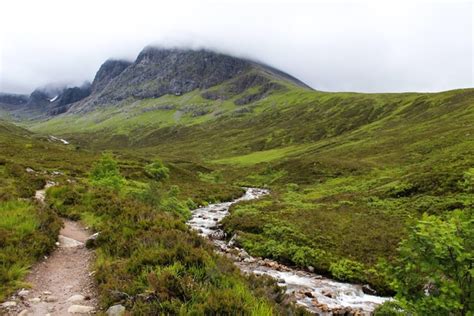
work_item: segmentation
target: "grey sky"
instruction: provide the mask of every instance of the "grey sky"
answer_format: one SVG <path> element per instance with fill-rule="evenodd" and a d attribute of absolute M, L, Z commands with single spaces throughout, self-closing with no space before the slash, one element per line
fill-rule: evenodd
<path fill-rule="evenodd" d="M 259 60 L 292 74 L 316 89 L 334 91 L 384 92 L 389 91 L 436 91 L 473 86 L 473 5 L 471 1 L 341 1 L 215 0 L 186 1 L 104 0 L 65 1 L 61 0 L 7 0 L 0 2 L 0 91 L 6 92 L 29 93 L 36 87 L 50 83 L 80 84 L 86 80 L 91 80 L 102 62 L 109 58 L 134 59 L 141 49 L 148 44 L 175 45 L 210 48 L 235 55 Z"/>

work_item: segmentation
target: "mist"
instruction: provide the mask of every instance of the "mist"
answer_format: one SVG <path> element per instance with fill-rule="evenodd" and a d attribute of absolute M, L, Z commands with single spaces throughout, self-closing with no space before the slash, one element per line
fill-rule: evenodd
<path fill-rule="evenodd" d="M 335 1 L 165 1 L 61 1 L 57 0 L 35 1 L 3 1 L 0 5 L 2 16 L 0 20 L 0 92 L 29 93 L 36 88 L 47 85 L 79 85 L 92 80 L 100 65 L 108 58 L 133 60 L 146 45 L 157 45 L 167 47 L 204 48 L 263 62 L 291 74 L 316 89 L 329 91 L 388 92 L 415 91 L 439 91 L 473 86 L 473 6 L 471 1 L 449 1 L 443 2 L 413 1 L 408 2 L 360 1 L 339 2 Z"/>

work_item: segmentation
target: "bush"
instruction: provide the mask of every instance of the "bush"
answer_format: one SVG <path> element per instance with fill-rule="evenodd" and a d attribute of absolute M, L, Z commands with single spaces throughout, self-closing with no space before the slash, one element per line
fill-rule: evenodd
<path fill-rule="evenodd" d="M 365 278 L 365 270 L 364 266 L 360 263 L 353 261 L 349 259 L 342 259 L 330 265 L 329 269 L 332 275 L 336 278 L 343 281 L 356 282 L 362 282 Z"/>
<path fill-rule="evenodd" d="M 393 287 L 397 292 L 396 298 L 404 309 L 418 315 L 469 315 L 469 312 L 474 310 L 474 300 L 472 296 L 474 289 L 472 277 L 474 261 L 474 222 L 473 209 L 468 209 L 464 211 L 454 211 L 445 218 L 425 214 L 419 222 L 412 228 L 408 238 L 400 242 L 398 259 L 388 268 L 387 275 Z"/>
<path fill-rule="evenodd" d="M 95 163 L 92 170 L 90 174 L 90 179 L 92 184 L 97 186 L 101 186 L 111 188 L 117 191 L 121 189 L 125 182 L 125 179 L 121 176 L 119 168 L 117 163 L 115 159 L 109 154 L 104 154 L 99 161 Z"/>
<path fill-rule="evenodd" d="M 147 176 L 156 181 L 162 181 L 168 179 L 169 175 L 169 170 L 168 168 L 164 166 L 163 162 L 159 160 L 155 160 L 154 162 L 145 166 L 145 172 Z"/>
<path fill-rule="evenodd" d="M 374 316 L 402 316 L 407 314 L 403 311 L 403 310 L 399 304 L 393 301 L 388 301 L 378 306 L 374 311 Z"/>

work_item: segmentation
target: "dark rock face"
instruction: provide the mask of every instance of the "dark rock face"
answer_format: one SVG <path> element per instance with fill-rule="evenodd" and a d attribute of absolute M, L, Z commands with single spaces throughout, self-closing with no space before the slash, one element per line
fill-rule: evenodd
<path fill-rule="evenodd" d="M 28 101 L 28 96 L 26 95 L 0 93 L 0 103 L 3 104 L 7 105 L 20 106 L 25 105 Z"/>
<path fill-rule="evenodd" d="M 55 101 L 51 103 L 48 107 L 49 108 L 48 113 L 50 115 L 57 115 L 66 112 L 72 105 L 74 103 L 84 99 L 90 95 L 92 90 L 90 82 L 83 85 L 84 86 L 78 87 L 68 88 L 64 89 Z"/>
<path fill-rule="evenodd" d="M 91 93 L 91 88 L 90 84 L 82 87 L 78 87 L 68 88 L 64 90 L 58 99 L 58 105 L 61 106 L 67 105 L 81 100 L 90 95 Z"/>
<path fill-rule="evenodd" d="M 37 89 L 31 93 L 27 104 L 27 107 L 31 107 L 36 108 L 46 107 L 50 102 L 50 98 L 52 97 L 45 92 L 39 89 Z"/>
<path fill-rule="evenodd" d="M 135 62 L 124 70 L 121 74 L 112 80 L 103 91 L 95 103 L 113 103 L 131 97 L 142 99 L 162 96 L 166 94 L 181 94 L 197 89 L 206 89 L 232 78 L 250 68 L 251 64 L 247 61 L 229 56 L 203 50 L 196 51 L 192 50 L 168 49 L 163 49 L 148 47 L 141 52 Z"/>
<path fill-rule="evenodd" d="M 147 47 L 138 56 L 134 63 L 121 60 L 107 60 L 97 72 L 92 84 L 70 88 L 50 86 L 35 90 L 29 97 L 25 96 L 0 94 L 0 106 L 20 117 L 27 117 L 32 118 L 56 115 L 69 111 L 74 113 L 91 111 L 99 106 L 114 105 L 128 98 L 135 99 L 155 98 L 168 94 L 180 95 L 197 89 L 208 90 L 202 93 L 202 97 L 212 100 L 233 98 L 237 96 L 236 105 L 244 105 L 260 100 L 275 90 L 284 89 L 278 82 L 283 81 L 290 82 L 297 85 L 307 87 L 304 83 L 289 75 L 271 67 L 259 63 L 206 50 L 170 49 Z M 200 108 L 195 115 L 202 115 L 206 111 Z"/>
<path fill-rule="evenodd" d="M 107 85 L 110 81 L 122 73 L 126 68 L 132 64 L 131 62 L 120 60 L 108 60 L 103 64 L 102 64 L 97 73 L 92 84 L 91 91 L 95 93 L 102 91 Z"/>

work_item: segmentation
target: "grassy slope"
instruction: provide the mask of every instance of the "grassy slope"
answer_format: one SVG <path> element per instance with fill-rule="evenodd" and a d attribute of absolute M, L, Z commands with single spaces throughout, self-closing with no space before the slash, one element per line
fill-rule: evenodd
<path fill-rule="evenodd" d="M 100 292 L 100 299 L 104 307 L 119 302 L 126 305 L 128 310 L 138 314 L 185 313 L 230 313 L 236 310 L 246 314 L 268 315 L 291 310 L 278 306 L 286 296 L 270 280 L 242 277 L 229 260 L 214 254 L 212 247 L 196 234 L 189 231 L 184 223 L 184 218 L 176 211 L 187 209 L 185 201 L 190 197 L 198 204 L 206 200 L 230 199 L 241 194 L 241 188 L 205 182 L 198 175 L 197 170 L 207 172 L 206 168 L 191 161 L 169 161 L 170 179 L 150 193 L 149 182 L 143 168 L 153 157 L 147 160 L 125 152 L 117 153 L 121 173 L 125 176 L 126 186 L 119 192 L 111 191 L 90 185 L 87 177 L 92 164 L 98 157 L 97 153 L 79 150 L 74 146 L 51 142 L 47 139 L 5 122 L 0 123 L 0 302 L 16 289 L 27 286 L 23 281 L 28 269 L 34 262 L 53 249 L 60 226 L 59 215 L 81 220 L 91 227 L 101 231 L 101 237 L 97 244 L 96 277 Z M 47 191 L 46 206 L 35 203 L 31 197 L 49 179 L 59 184 Z M 128 300 L 113 293 L 128 293 Z M 37 172 L 27 172 L 25 168 L 32 168 Z M 56 175 L 51 171 L 61 171 L 61 175 Z"/>
<path fill-rule="evenodd" d="M 193 171 L 210 184 L 266 185 L 272 188 L 273 194 L 268 200 L 237 206 L 225 225 L 230 232 L 240 232 L 240 242 L 256 255 L 268 256 L 301 266 L 312 265 L 322 272 L 334 273 L 343 258 L 373 268 L 379 258 L 389 258 L 395 254 L 396 245 L 403 236 L 405 226 L 422 212 L 441 213 L 457 208 L 472 207 L 473 197 L 459 185 L 468 169 L 473 167 L 474 147 L 474 89 L 468 89 L 429 94 L 411 93 L 395 94 L 324 93 L 288 86 L 286 90 L 278 91 L 261 100 L 245 106 L 249 111 L 236 113 L 237 107 L 231 99 L 224 101 L 203 100 L 197 91 L 179 97 L 169 96 L 122 105 L 119 115 L 95 125 L 93 118 L 102 112 L 91 112 L 81 118 L 82 125 L 68 127 L 76 117 L 61 117 L 32 126 L 35 131 L 61 132 L 83 143 L 99 148 L 127 148 L 136 155 L 147 157 L 158 154 L 172 161 L 193 161 L 204 167 Z M 348 276 L 337 274 L 340 278 L 373 283 L 383 289 L 385 284 L 372 272 Z M 298 252 L 306 247 L 314 251 L 307 261 L 298 257 Z M 193 115 L 200 107 L 213 108 L 206 115 Z M 134 116 L 141 107 L 155 109 Z M 283 238 L 287 252 L 276 245 Z M 176 115 L 181 109 L 189 107 L 190 112 Z M 100 130 L 100 138 L 92 133 Z"/>

